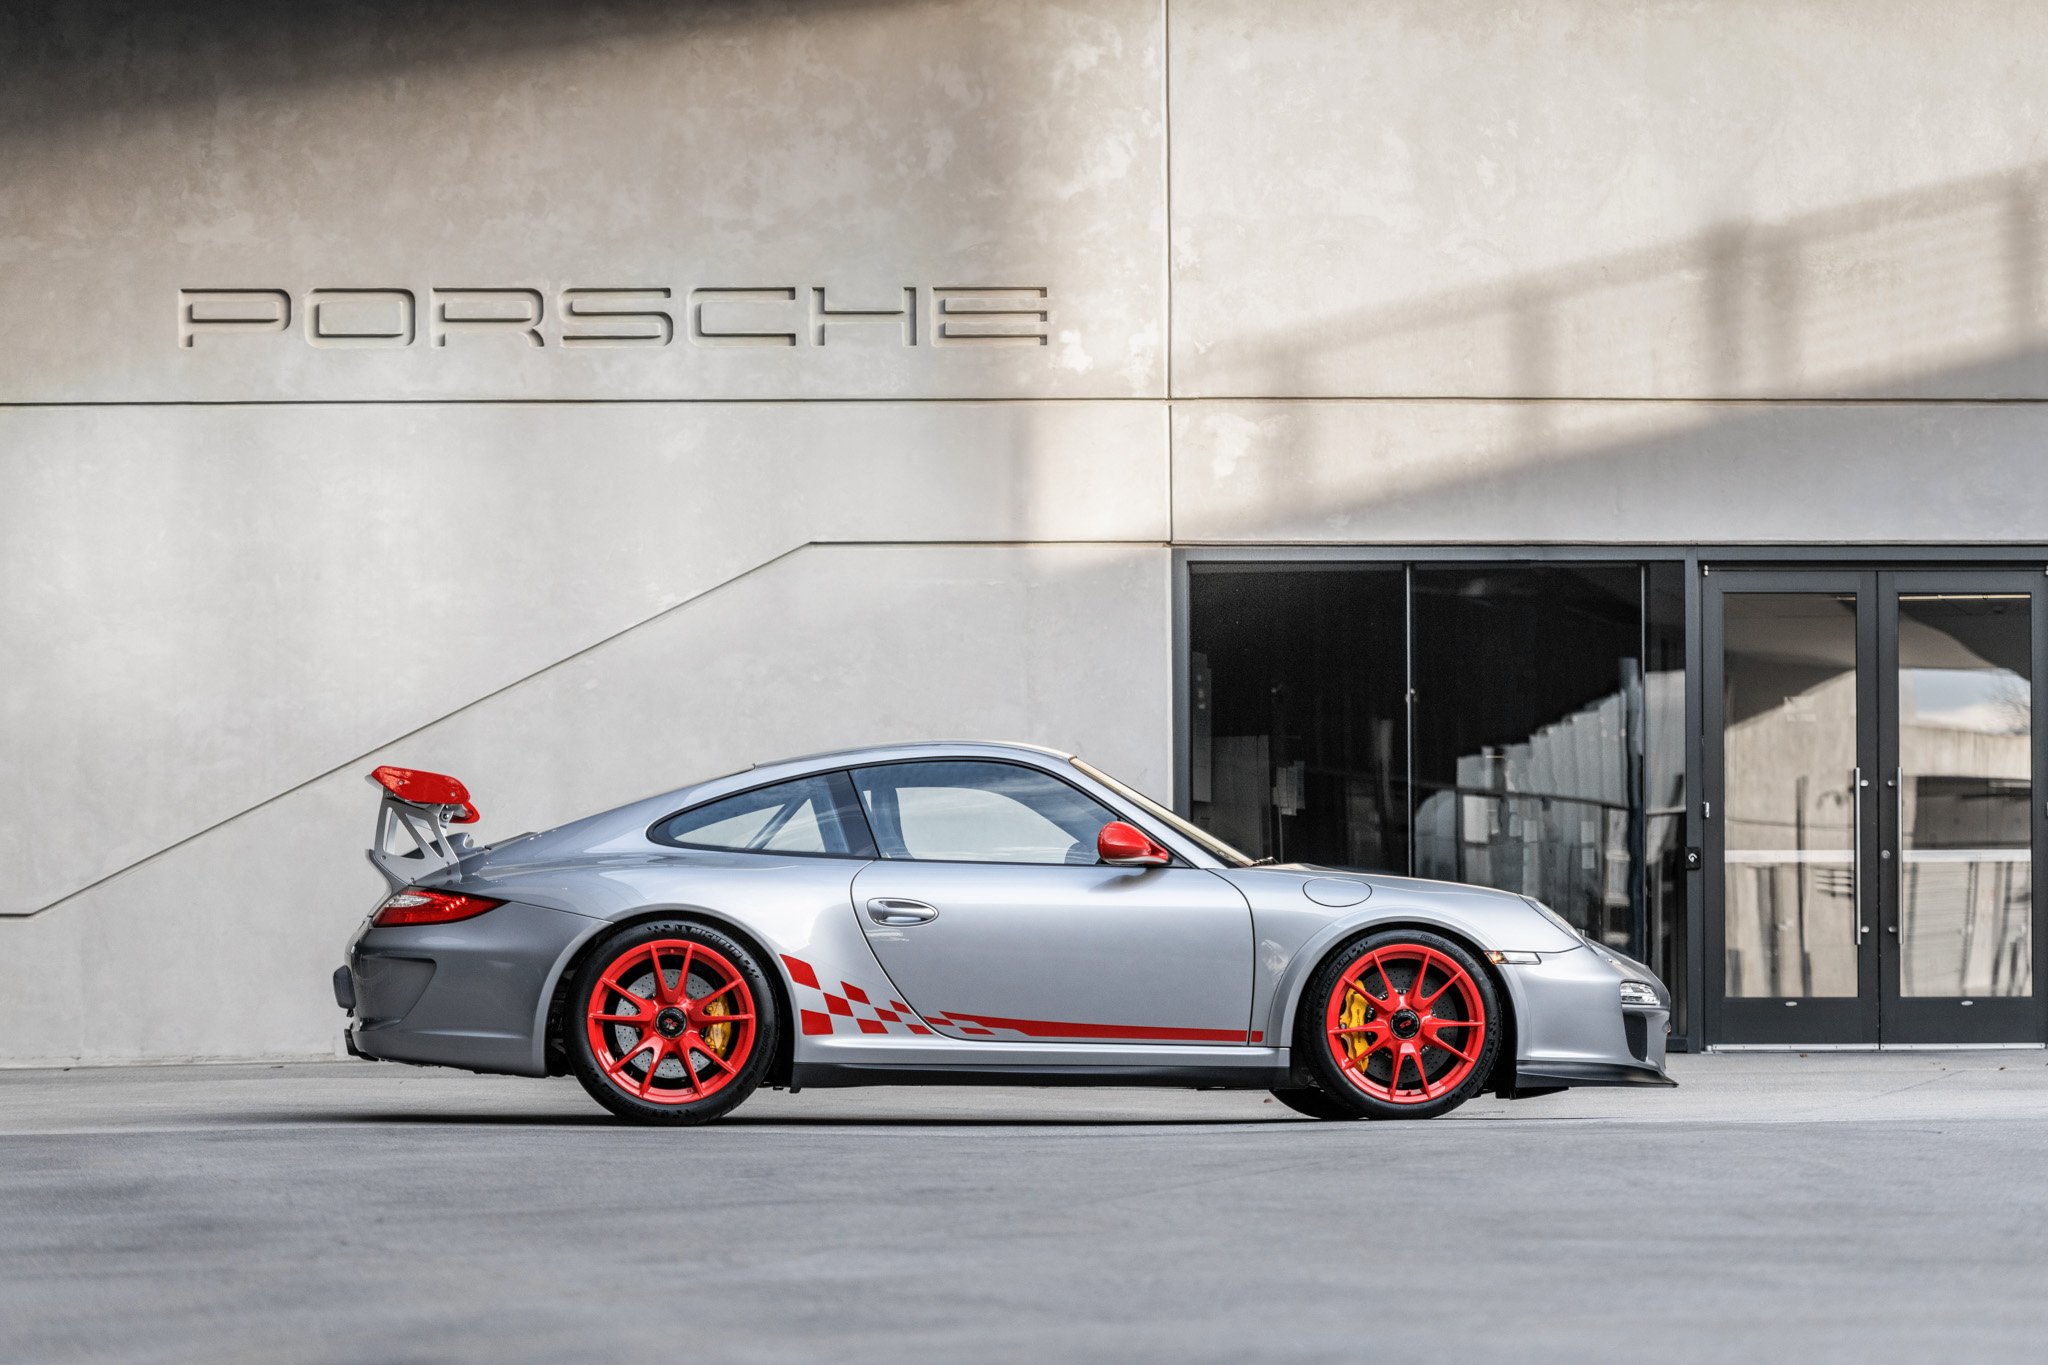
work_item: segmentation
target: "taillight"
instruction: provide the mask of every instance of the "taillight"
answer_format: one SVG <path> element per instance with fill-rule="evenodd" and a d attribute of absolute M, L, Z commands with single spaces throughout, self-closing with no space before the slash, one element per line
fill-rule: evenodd
<path fill-rule="evenodd" d="M 476 917 L 504 903 L 500 900 L 476 896 L 411 888 L 392 894 L 379 907 L 372 922 L 376 927 L 450 923 Z"/>

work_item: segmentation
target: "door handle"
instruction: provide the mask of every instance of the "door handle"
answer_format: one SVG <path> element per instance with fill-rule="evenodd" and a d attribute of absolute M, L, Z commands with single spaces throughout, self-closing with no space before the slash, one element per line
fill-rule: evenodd
<path fill-rule="evenodd" d="M 916 900 L 883 897 L 869 900 L 866 905 L 868 915 L 875 923 L 886 926 L 906 926 L 927 923 L 937 918 L 939 911 L 934 907 Z"/>
<path fill-rule="evenodd" d="M 1855 941 L 1860 947 L 1867 931 L 1864 921 L 1863 872 L 1861 855 L 1862 833 L 1863 788 L 1867 785 L 1859 766 L 1852 770 L 1853 805 L 1852 810 L 1852 911 L 1856 920 Z"/>
<path fill-rule="evenodd" d="M 1903 767 L 1895 769 L 1893 784 L 1895 791 L 1895 819 L 1893 829 L 1893 843 L 1897 851 L 1895 860 L 1896 894 L 1888 927 L 1889 932 L 1896 935 L 1903 917 L 1907 891 L 1905 858 L 1907 833 L 1904 823 L 1904 782 Z"/>

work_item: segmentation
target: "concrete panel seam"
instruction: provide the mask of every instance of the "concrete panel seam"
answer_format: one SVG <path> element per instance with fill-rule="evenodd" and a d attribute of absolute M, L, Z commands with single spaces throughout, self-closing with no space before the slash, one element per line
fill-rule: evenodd
<path fill-rule="evenodd" d="M 1208 394 L 1076 396 L 850 396 L 759 399 L 709 398 L 468 398 L 280 399 L 0 400 L 0 410 L 219 407 L 380 407 L 483 406 L 562 408 L 624 406 L 730 407 L 832 406 L 1155 405 L 1165 407 L 1242 403 L 1324 405 L 1354 404 L 1615 405 L 1779 408 L 1797 406 L 1881 407 L 2039 406 L 2048 403 L 2048 396 L 1990 396 L 1807 394 L 1763 397 L 1576 393 L 1572 394 L 1370 393 L 1353 394 L 1266 392 Z"/>
<path fill-rule="evenodd" d="M 23 919 L 46 913 L 109 883 L 366 760 L 377 752 L 420 734 L 670 616 L 811 547 L 807 541 L 752 566 L 738 574 L 470 700 L 450 710 L 206 826 L 33 910 L 23 911 L 0 910 L 0 919 Z"/>
<path fill-rule="evenodd" d="M 32 910 L 22 911 L 0 909 L 0 919 L 24 919 L 40 915 L 78 898 L 370 758 L 374 754 L 412 738 L 642 630 L 809 549 L 929 549 L 933 548 L 1030 549 L 1088 546 L 1165 549 L 1167 543 L 1157 540 L 1068 539 L 1064 540 L 987 540 L 805 541 L 718 583 L 489 691 L 214 822 Z"/>

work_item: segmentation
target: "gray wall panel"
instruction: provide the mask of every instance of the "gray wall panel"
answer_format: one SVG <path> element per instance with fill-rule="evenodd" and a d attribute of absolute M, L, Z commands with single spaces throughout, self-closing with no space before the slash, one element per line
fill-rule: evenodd
<path fill-rule="evenodd" d="M 1487 0 L 1178 0 L 1171 6 L 1175 391 L 1214 396 L 1730 397 L 1734 396 L 2048 396 L 2048 166 L 2039 136 L 2048 81 L 2048 7 L 2000 1 L 1717 0 L 1716 4 L 1592 0 L 1510 7 Z"/>
<path fill-rule="evenodd" d="M 1167 534 L 1164 413 L 1132 404 L 385 405 L 0 409 L 0 632 L 17 664 L 1 673 L 0 913 L 29 913 L 133 861 L 807 542 L 873 540 L 1163 540 Z"/>
<path fill-rule="evenodd" d="M 2038 475 L 2048 445 L 2048 410 L 2037 404 L 1756 404 L 1415 401 L 1396 402 L 1200 403 L 1178 405 L 1174 417 L 1174 536 L 1195 542 L 1844 542 L 2038 542 L 2048 534 L 2048 492 Z"/>
<path fill-rule="evenodd" d="M 0 400 L 1157 395 L 1163 382 L 1163 147 L 1160 6 L 1149 0 L 1067 6 L 970 3 L 605 4 L 231 5 L 172 0 L 155 4 L 9 5 L 0 19 L 0 275 Z M 582 306 L 667 309 L 669 345 L 562 344 L 563 289 L 669 289 L 669 298 Z M 255 289 L 289 294 L 283 332 L 199 332 L 180 344 L 180 290 Z M 510 327 L 437 335 L 433 290 L 487 287 L 535 292 L 451 303 L 451 315 L 546 313 L 535 335 Z M 898 320 L 816 326 L 817 288 L 827 309 L 894 310 L 916 289 L 915 344 Z M 788 290 L 788 298 L 704 300 L 703 330 L 781 335 L 691 339 L 692 289 Z M 199 305 L 214 317 L 278 318 L 287 304 L 251 298 Z M 934 311 L 986 306 L 1050 314 L 996 321 Z M 595 322 L 572 330 L 660 337 L 663 325 Z M 960 335 L 978 327 L 1034 334 L 1022 342 Z M 310 290 L 410 290 L 364 297 Z"/>

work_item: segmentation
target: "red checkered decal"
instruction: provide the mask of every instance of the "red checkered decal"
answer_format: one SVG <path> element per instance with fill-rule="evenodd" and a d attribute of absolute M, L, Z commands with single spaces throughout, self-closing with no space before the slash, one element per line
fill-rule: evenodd
<path fill-rule="evenodd" d="M 824 989 L 811 963 L 785 954 L 781 958 L 798 990 L 799 1030 L 806 1035 L 827 1035 L 837 1032 L 840 1021 L 848 1023 L 847 1031 L 874 1035 L 905 1034 L 931 1036 L 933 1032 L 908 1005 L 879 992 L 875 998 L 855 983 L 841 981 L 837 992 Z M 810 1008 L 813 998 L 822 1005 L 822 1009 Z"/>

